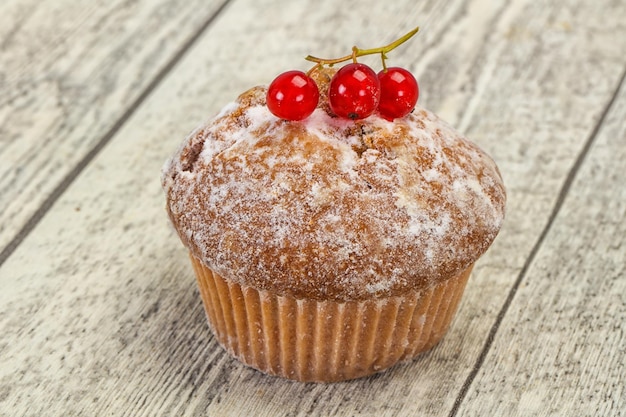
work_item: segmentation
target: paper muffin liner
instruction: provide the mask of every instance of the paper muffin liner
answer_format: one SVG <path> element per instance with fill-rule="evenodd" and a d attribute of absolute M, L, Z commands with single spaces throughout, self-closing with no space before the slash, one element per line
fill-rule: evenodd
<path fill-rule="evenodd" d="M 410 359 L 434 346 L 445 334 L 456 311 L 473 265 L 456 276 L 423 291 L 373 300 L 339 302 L 298 299 L 262 291 L 223 279 L 191 254 L 192 261 L 210 326 L 219 343 L 231 354 L 245 364 L 266 373 L 300 381 L 332 382 L 366 376 L 383 370 L 401 361 Z"/>

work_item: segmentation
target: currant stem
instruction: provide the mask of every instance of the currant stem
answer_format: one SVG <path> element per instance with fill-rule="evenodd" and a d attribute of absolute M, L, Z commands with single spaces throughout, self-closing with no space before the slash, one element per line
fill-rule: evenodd
<path fill-rule="evenodd" d="M 399 46 L 411 38 L 419 31 L 419 26 L 408 32 L 408 33 L 389 44 L 385 46 L 376 48 L 366 49 L 361 49 L 355 46 L 352 49 L 352 53 L 343 57 L 332 59 L 326 59 L 315 57 L 309 54 L 305 59 L 318 64 L 314 68 L 322 67 L 323 65 L 327 65 L 331 66 L 335 64 L 347 61 L 352 59 L 355 63 L 357 57 L 365 56 L 366 55 L 381 54 L 381 58 L 383 63 L 383 68 L 386 69 L 385 60 L 387 58 L 386 53 L 387 53 Z"/>

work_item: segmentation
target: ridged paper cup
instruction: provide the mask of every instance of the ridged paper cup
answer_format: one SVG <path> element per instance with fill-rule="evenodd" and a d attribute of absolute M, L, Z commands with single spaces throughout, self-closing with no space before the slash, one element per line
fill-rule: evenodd
<path fill-rule="evenodd" d="M 473 264 L 458 275 L 422 291 L 373 300 L 339 302 L 298 299 L 252 288 L 224 279 L 191 255 L 192 261 L 210 326 L 220 344 L 231 354 L 245 364 L 266 373 L 300 381 L 330 382 L 363 377 L 383 370 L 401 361 L 413 358 L 420 353 L 433 347 L 445 334 L 456 311 Z"/>

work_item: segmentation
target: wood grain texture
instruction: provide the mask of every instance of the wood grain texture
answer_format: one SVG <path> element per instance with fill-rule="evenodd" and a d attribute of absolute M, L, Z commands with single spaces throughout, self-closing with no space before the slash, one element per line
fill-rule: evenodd
<path fill-rule="evenodd" d="M 46 201 L 65 180 L 93 149 L 103 145 L 118 122 L 132 112 L 146 90 L 181 47 L 211 18 L 222 2 L 217 0 L 183 2 L 174 0 L 90 2 L 82 4 L 70 0 L 47 2 L 23 0 L 0 3 L 0 253 Z"/>
<path fill-rule="evenodd" d="M 626 283 L 626 190 L 623 184 L 623 175 L 626 169 L 626 83 L 623 79 L 621 89 L 565 199 L 564 204 L 514 300 L 503 322 L 492 349 L 460 410 L 460 415 L 555 416 L 571 415 L 582 416 L 617 416 L 626 414 Z"/>
<path fill-rule="evenodd" d="M 496 3 L 485 0 L 438 2 L 392 2 L 346 0 L 340 8 L 331 0 L 307 3 L 236 0 L 227 8 L 69 188 L 0 269 L 0 416 L 70 415 L 362 416 L 448 415 L 482 351 L 486 339 L 511 288 L 547 223 L 568 174 L 611 100 L 626 65 L 623 56 L 624 45 L 614 39 L 626 39 L 623 4 L 606 0 L 589 5 L 582 1 L 535 2 L 528 0 Z M 508 217 L 503 231 L 487 255 L 479 261 L 450 332 L 439 346 L 415 360 L 370 378 L 328 385 L 300 384 L 266 376 L 235 362 L 218 346 L 209 331 L 187 256 L 168 224 L 158 177 L 162 162 L 193 127 L 251 85 L 265 83 L 282 70 L 297 67 L 307 53 L 339 55 L 352 45 L 375 46 L 404 32 L 417 23 L 425 29 L 408 47 L 391 55 L 393 64 L 412 68 L 422 85 L 421 103 L 458 126 L 495 157 L 503 173 L 509 192 Z M 499 379 L 507 380 L 518 365 L 501 366 L 498 360 L 510 337 L 501 336 L 482 367 L 456 415 L 491 413 L 475 403 L 486 401 L 479 390 L 483 381 L 491 388 L 491 409 L 513 409 L 495 402 L 521 391 L 496 392 Z M 541 332 L 559 328 L 555 322 L 524 321 L 514 307 L 524 299 L 521 289 L 498 336 L 526 329 L 535 337 L 548 337 Z M 621 298 L 608 305 L 611 314 L 591 317 L 602 327 L 617 323 Z M 563 265 L 558 251 L 544 251 L 537 258 L 536 265 Z M 590 350 L 603 334 L 590 331 L 575 338 Z M 564 296 L 547 278 L 531 291 Z M 590 278 L 598 267 L 590 257 L 575 256 Z M 606 356 L 616 364 L 623 356 L 616 339 Z M 590 382 L 614 381 L 586 366 Z M 552 364 L 541 362 L 542 350 L 527 353 L 548 372 Z M 592 237 L 596 226 L 571 218 Z M 542 386 L 550 393 L 566 392 L 545 380 Z M 90 128 L 86 118 L 74 121 L 76 130 Z M 612 295 L 620 286 L 614 282 L 602 292 Z M 572 274 L 573 291 L 586 292 Z M 592 155 L 581 168 L 593 171 Z M 567 342 L 570 333 L 566 327 L 560 337 Z M 608 403 L 591 399 L 598 408 Z M 576 308 L 585 302 L 571 299 Z M 607 130 L 616 124 L 607 118 Z"/>

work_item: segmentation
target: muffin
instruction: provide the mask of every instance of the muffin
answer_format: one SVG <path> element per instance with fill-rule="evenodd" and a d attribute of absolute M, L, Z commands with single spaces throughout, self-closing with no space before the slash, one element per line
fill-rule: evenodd
<path fill-rule="evenodd" d="M 163 168 L 162 179 L 169 217 L 189 253 L 211 329 L 219 343 L 241 362 L 266 373 L 300 381 L 330 382 L 368 376 L 432 348 L 448 330 L 475 261 L 486 251 L 498 233 L 504 216 L 505 192 L 499 171 L 491 158 L 431 112 L 417 106 L 409 116 L 390 121 L 375 115 L 356 121 L 334 117 L 323 97 L 315 111 L 303 121 L 288 121 L 277 118 L 266 108 L 266 87 L 255 87 L 224 108 L 215 118 L 191 133 Z"/>

